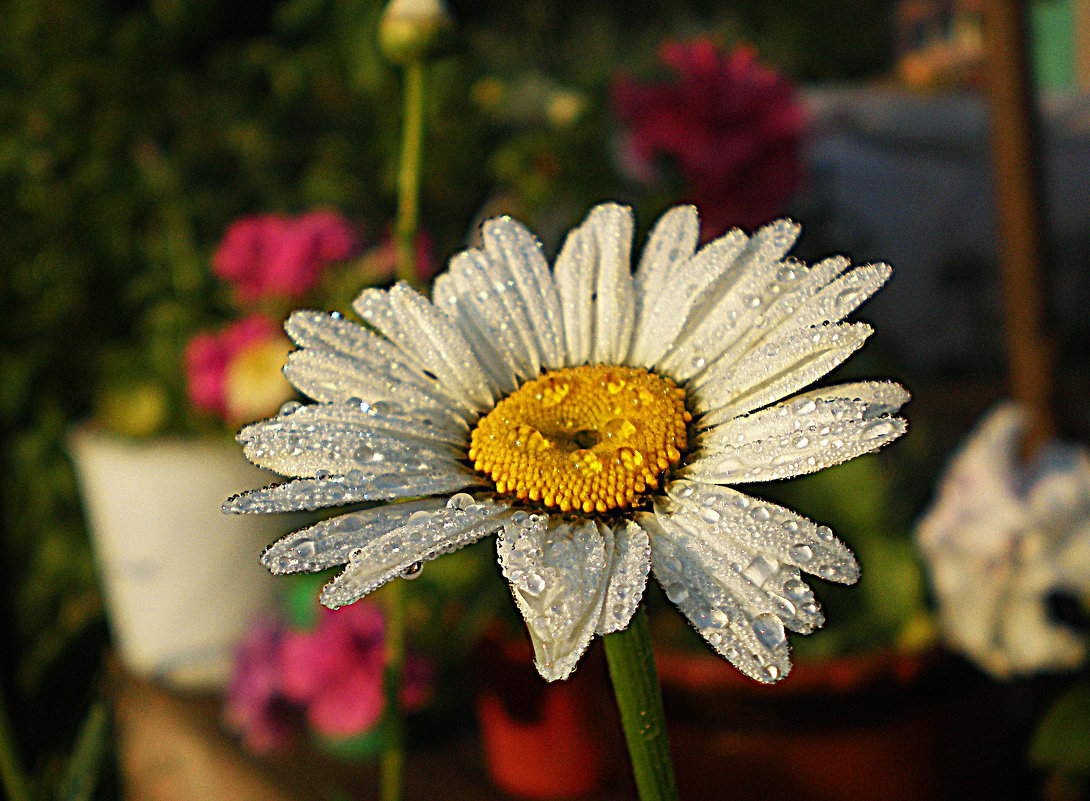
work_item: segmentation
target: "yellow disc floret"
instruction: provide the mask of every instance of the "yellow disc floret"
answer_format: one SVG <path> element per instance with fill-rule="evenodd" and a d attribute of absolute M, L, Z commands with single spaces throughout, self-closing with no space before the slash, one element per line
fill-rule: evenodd
<path fill-rule="evenodd" d="M 642 492 L 657 486 L 662 473 L 679 461 L 687 443 L 686 425 L 692 418 L 685 408 L 685 392 L 668 379 L 639 368 L 592 365 L 555 370 L 525 384 L 500 402 L 472 431 L 469 457 L 475 469 L 491 477 L 498 491 L 564 511 L 600 512 L 629 507 Z"/>

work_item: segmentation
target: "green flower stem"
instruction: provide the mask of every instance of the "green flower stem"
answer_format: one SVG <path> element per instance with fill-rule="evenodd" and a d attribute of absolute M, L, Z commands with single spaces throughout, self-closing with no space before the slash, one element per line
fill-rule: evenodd
<path fill-rule="evenodd" d="M 661 693 L 654 661 L 646 614 L 641 605 L 625 630 L 607 635 L 603 639 L 615 696 L 620 713 L 640 801 L 677 801 L 678 797 L 665 722 Z"/>
<path fill-rule="evenodd" d="M 405 105 L 398 178 L 398 210 L 396 226 L 397 250 L 397 278 L 419 287 L 419 281 L 415 257 L 416 247 L 415 242 L 418 226 L 418 215 L 423 141 L 424 137 L 424 102 L 425 62 L 415 60 L 405 67 L 404 86 Z"/>
<path fill-rule="evenodd" d="M 30 794 L 26 777 L 19 763 L 14 736 L 7 713 L 5 697 L 0 692 L 0 789 L 6 792 L 6 797 L 14 801 L 30 801 Z"/>
<path fill-rule="evenodd" d="M 384 739 L 379 778 L 380 801 L 400 801 L 402 794 L 402 781 L 405 739 L 403 713 L 401 702 L 405 657 L 405 623 L 404 580 L 394 579 L 384 590 L 386 604 L 384 692 L 385 696 Z"/>
<path fill-rule="evenodd" d="M 425 62 L 414 61 L 406 65 L 404 89 L 405 104 L 398 178 L 398 204 L 396 226 L 398 279 L 419 287 L 415 242 L 418 226 L 419 191 L 424 133 L 424 96 Z M 405 744 L 404 715 L 401 703 L 405 658 L 405 615 L 404 582 L 396 579 L 386 587 L 385 669 L 384 676 L 385 710 L 385 736 L 380 768 L 380 801 L 401 801 Z"/>

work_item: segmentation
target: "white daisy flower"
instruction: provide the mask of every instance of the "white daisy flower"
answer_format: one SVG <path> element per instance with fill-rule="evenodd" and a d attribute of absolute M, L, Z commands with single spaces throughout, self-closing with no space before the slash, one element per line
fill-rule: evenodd
<path fill-rule="evenodd" d="M 639 603 L 649 570 L 710 646 L 759 682 L 777 681 L 791 669 L 785 629 L 808 634 L 824 619 L 802 572 L 849 584 L 860 570 L 851 552 L 826 527 L 731 487 L 805 474 L 878 449 L 905 432 L 905 421 L 891 416 L 909 397 L 895 382 L 857 382 L 795 394 L 845 360 L 872 333 L 869 325 L 842 321 L 885 282 L 891 270 L 884 263 L 854 267 L 838 256 L 807 266 L 787 256 L 800 229 L 783 219 L 747 236 L 738 229 L 698 249 L 698 215 L 690 205 L 671 209 L 655 224 L 633 276 L 630 265 L 634 218 L 628 208 L 609 203 L 597 206 L 568 236 L 551 272 L 537 239 L 519 223 L 505 216 L 483 224 L 483 248 L 461 252 L 435 281 L 433 304 L 405 284 L 362 292 L 353 307 L 374 331 L 331 313 L 296 312 L 285 325 L 298 346 L 284 369 L 290 381 L 318 404 L 288 406 L 276 418 L 246 427 L 238 436 L 250 461 L 295 480 L 231 498 L 224 507 L 231 512 L 279 512 L 366 501 L 390 503 L 326 520 L 280 539 L 261 558 L 274 574 L 348 566 L 322 590 L 321 601 L 332 608 L 351 603 L 395 577 L 414 574 L 427 560 L 496 533 L 499 561 L 534 645 L 538 671 L 548 680 L 567 678 L 594 635 L 624 630 Z"/>

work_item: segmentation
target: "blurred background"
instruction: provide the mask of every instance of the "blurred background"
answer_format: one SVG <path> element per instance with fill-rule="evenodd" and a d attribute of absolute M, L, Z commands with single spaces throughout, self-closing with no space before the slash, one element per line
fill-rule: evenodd
<path fill-rule="evenodd" d="M 857 314 L 880 334 L 833 378 L 896 378 L 912 390 L 909 436 L 886 451 L 804 479 L 754 489 L 832 527 L 857 552 L 864 578 L 852 589 L 814 580 L 829 623 L 815 635 L 792 638 L 796 672 L 772 689 L 751 684 L 709 651 L 652 585 L 647 595 L 683 797 L 1085 799 L 1090 768 L 1090 688 L 1085 661 L 1090 615 L 1090 315 L 1090 1 L 991 3 L 1025 14 L 1016 49 L 989 34 L 987 0 L 734 0 L 730 2 L 539 0 L 503 4 L 450 0 L 459 35 L 449 53 L 429 65 L 417 280 L 424 284 L 493 214 L 510 213 L 539 234 L 549 256 L 593 204 L 611 198 L 636 209 L 638 244 L 660 212 L 681 201 L 699 205 L 705 238 L 789 215 L 805 226 L 794 255 L 808 262 L 836 253 L 894 265 L 892 282 Z M 239 521 L 218 514 L 227 495 L 274 480 L 245 466 L 232 432 L 296 399 L 278 371 L 290 346 L 278 326 L 293 307 L 345 311 L 359 288 L 392 283 L 402 75 L 378 51 L 379 0 L 85 0 L 9 0 L 0 7 L 0 418 L 3 422 L 0 611 L 9 647 L 0 648 L 0 774 L 11 799 L 219 798 L 332 799 L 376 797 L 383 593 L 332 615 L 317 609 L 317 589 L 329 576 L 271 579 L 256 563 L 262 548 L 307 517 Z M 529 646 L 487 541 L 430 564 L 409 589 L 409 798 L 634 798 L 597 642 L 572 681 L 546 688 L 529 667 Z M 1009 143 L 1028 160 L 1029 189 L 1001 190 Z M 1028 77 L 1027 107 L 994 89 Z"/>

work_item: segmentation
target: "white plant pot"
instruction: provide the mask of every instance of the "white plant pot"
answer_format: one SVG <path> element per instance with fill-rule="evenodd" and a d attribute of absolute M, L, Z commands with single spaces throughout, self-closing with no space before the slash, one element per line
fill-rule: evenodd
<path fill-rule="evenodd" d="M 239 447 L 231 443 L 176 438 L 134 442 L 86 427 L 75 430 L 69 442 L 81 489 L 109 623 L 120 658 L 134 673 L 159 679 L 175 687 L 221 688 L 229 675 L 233 650 L 259 610 L 274 602 L 277 582 L 258 562 L 262 549 L 298 522 L 297 517 L 225 515 L 220 506 L 229 495 L 271 483 L 275 477 L 246 463 Z"/>

